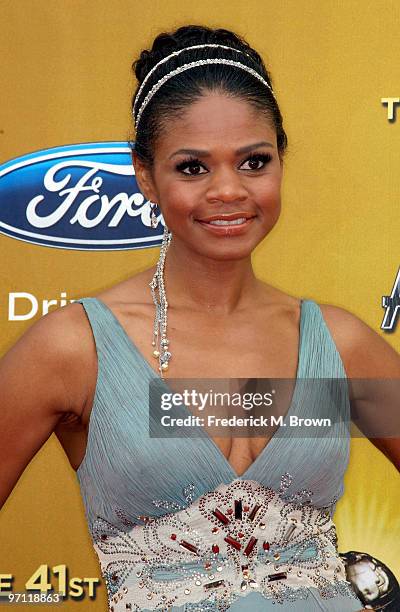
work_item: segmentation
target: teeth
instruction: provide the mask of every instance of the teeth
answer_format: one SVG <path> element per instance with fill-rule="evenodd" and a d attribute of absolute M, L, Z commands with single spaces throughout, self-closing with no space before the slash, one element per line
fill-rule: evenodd
<path fill-rule="evenodd" d="M 220 225 L 236 225 L 244 223 L 246 220 L 246 218 L 237 218 L 239 219 L 231 220 L 225 220 L 219 219 L 208 222 L 209 224 Z"/>

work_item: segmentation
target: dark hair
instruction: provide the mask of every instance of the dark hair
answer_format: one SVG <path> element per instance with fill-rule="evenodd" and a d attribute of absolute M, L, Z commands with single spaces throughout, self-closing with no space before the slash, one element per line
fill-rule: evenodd
<path fill-rule="evenodd" d="M 247 100 L 252 106 L 266 115 L 276 130 L 278 151 L 282 158 L 287 146 L 287 137 L 283 127 L 283 120 L 277 102 L 270 89 L 257 78 L 246 71 L 226 64 L 205 64 L 182 72 L 167 80 L 153 96 L 146 106 L 141 117 L 135 139 L 135 143 L 131 143 L 140 159 L 152 166 L 154 159 L 154 146 L 158 137 L 170 118 L 179 116 L 185 107 L 198 100 L 207 91 L 222 91 L 230 95 Z M 149 91 L 162 77 L 182 64 L 200 59 L 221 58 L 239 61 L 259 73 L 272 88 L 271 78 L 259 54 L 241 37 L 231 31 L 222 28 L 214 29 L 197 25 L 185 25 L 170 33 L 162 32 L 155 38 L 151 49 L 142 51 L 139 58 L 133 62 L 132 68 L 139 83 L 132 100 L 132 108 L 136 103 L 136 113 Z M 191 49 L 171 58 L 156 68 L 147 81 L 138 98 L 137 96 L 140 86 L 148 73 L 159 61 L 173 52 L 188 46 L 206 43 L 222 44 L 244 52 L 239 54 L 228 49 L 207 47 L 200 49 Z"/>

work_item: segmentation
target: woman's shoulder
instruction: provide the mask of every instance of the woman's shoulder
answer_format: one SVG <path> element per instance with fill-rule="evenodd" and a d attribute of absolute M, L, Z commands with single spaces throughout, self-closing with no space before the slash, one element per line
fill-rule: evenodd
<path fill-rule="evenodd" d="M 140 307 L 140 305 L 146 306 L 153 305 L 149 284 L 153 277 L 155 270 L 155 265 L 135 274 L 124 280 L 109 287 L 103 291 L 96 293 L 93 297 L 97 298 L 115 311 L 122 311 L 136 306 Z"/>
<path fill-rule="evenodd" d="M 48 405 L 51 411 L 55 405 L 58 413 L 77 412 L 83 401 L 86 388 L 86 384 L 82 374 L 82 362 L 86 359 L 85 352 L 85 335 L 79 306 L 71 304 L 48 312 L 37 319 L 24 331 L 3 356 L 1 362 L 1 372 L 12 377 L 16 395 L 18 385 L 23 385 L 26 395 L 32 396 L 32 414 L 36 409 L 41 410 L 40 405 Z M 26 394 L 26 386 L 29 381 L 29 394 Z"/>
<path fill-rule="evenodd" d="M 359 316 L 347 309 L 336 305 L 322 303 L 318 303 L 322 315 L 341 356 L 348 378 L 383 378 L 400 376 L 400 356 L 384 338 Z"/>
<path fill-rule="evenodd" d="M 97 352 L 96 341 L 91 324 L 88 320 L 88 313 L 77 297 L 68 304 L 49 312 L 33 323 L 27 333 L 31 339 L 31 344 L 40 346 L 40 353 L 45 352 L 56 370 L 62 373 L 72 412 L 81 415 L 93 391 L 97 375 Z M 131 309 L 145 300 L 146 294 L 144 289 L 147 278 L 151 272 L 151 268 L 132 277 L 127 280 L 113 285 L 105 290 L 92 295 L 82 295 L 83 298 L 90 297 L 99 298 L 123 320 L 125 312 Z"/>
<path fill-rule="evenodd" d="M 316 304 L 342 360 L 347 376 L 353 378 L 377 378 L 400 377 L 400 356 L 392 346 L 360 316 L 343 307 L 327 303 L 308 297 L 298 297 L 264 284 L 265 290 L 268 294 L 269 299 L 273 299 L 293 318 L 297 308 L 301 301 L 307 301 Z"/>
<path fill-rule="evenodd" d="M 80 303 L 74 301 L 66 305 L 46 313 L 31 326 L 27 333 L 31 335 L 32 339 L 36 338 L 41 354 L 46 353 L 53 363 L 54 369 L 59 372 L 62 377 L 65 389 L 69 399 L 69 411 L 81 415 L 88 391 L 88 376 L 89 368 L 96 372 L 96 351 L 91 330 L 84 309 Z"/>
<path fill-rule="evenodd" d="M 75 356 L 79 353 L 80 343 L 82 339 L 82 332 L 84 329 L 84 315 L 81 306 L 71 302 L 71 303 L 48 312 L 44 314 L 33 322 L 25 332 L 18 340 L 18 344 L 30 343 L 32 346 L 36 346 L 38 351 L 42 354 L 48 354 L 55 363 L 59 362 L 62 363 L 65 358 L 69 356 Z"/>

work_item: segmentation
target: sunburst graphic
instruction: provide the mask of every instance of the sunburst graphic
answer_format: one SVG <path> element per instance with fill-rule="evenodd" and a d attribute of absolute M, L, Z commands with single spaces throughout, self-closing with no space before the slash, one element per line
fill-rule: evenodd
<path fill-rule="evenodd" d="M 368 440 L 364 438 L 353 438 L 351 442 L 351 448 L 350 459 L 344 482 L 345 489 L 343 497 L 339 500 L 334 517 L 338 535 L 338 547 L 340 552 L 355 550 L 368 553 L 386 564 L 398 579 L 400 579 L 400 567 L 398 541 L 400 543 L 400 521 L 399 517 L 400 497 L 399 477 L 397 471 L 387 458 Z"/>

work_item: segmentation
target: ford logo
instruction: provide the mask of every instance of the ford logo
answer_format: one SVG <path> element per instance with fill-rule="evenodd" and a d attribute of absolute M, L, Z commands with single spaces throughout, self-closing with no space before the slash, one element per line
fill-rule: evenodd
<path fill-rule="evenodd" d="M 0 166 L 0 232 L 12 238 L 39 245 L 67 249 L 92 250 L 117 250 L 153 247 L 161 244 L 164 223 L 160 213 L 157 229 L 151 228 L 150 215 L 150 204 L 138 189 L 131 157 L 131 150 L 127 142 L 99 142 L 63 146 L 43 150 L 11 160 Z"/>

